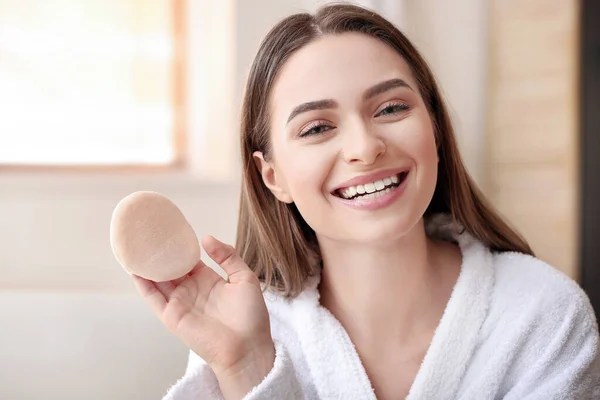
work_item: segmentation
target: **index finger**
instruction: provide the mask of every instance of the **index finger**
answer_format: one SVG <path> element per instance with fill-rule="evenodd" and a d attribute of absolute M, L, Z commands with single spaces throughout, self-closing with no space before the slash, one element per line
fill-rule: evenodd
<path fill-rule="evenodd" d="M 166 306 L 166 300 L 164 296 L 156 286 L 154 282 L 133 274 L 132 276 L 134 285 L 144 300 L 157 317 L 160 319 L 164 310 Z"/>

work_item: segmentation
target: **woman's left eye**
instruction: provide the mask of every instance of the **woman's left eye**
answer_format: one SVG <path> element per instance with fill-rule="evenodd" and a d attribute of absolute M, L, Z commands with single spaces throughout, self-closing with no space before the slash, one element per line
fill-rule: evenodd
<path fill-rule="evenodd" d="M 401 103 L 393 103 L 388 105 L 379 111 L 376 115 L 377 118 L 379 116 L 392 115 L 402 111 L 409 109 L 408 105 Z"/>

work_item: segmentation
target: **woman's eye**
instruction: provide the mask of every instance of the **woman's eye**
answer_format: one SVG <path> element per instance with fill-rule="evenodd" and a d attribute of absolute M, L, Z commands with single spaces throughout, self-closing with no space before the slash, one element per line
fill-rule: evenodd
<path fill-rule="evenodd" d="M 301 137 L 305 137 L 313 135 L 318 135 L 323 133 L 331 129 L 332 129 L 332 127 L 326 124 L 322 123 L 315 123 L 317 124 L 312 124 L 310 125 L 301 132 L 299 136 Z"/>
<path fill-rule="evenodd" d="M 396 103 L 388 105 L 379 112 L 375 117 L 379 116 L 392 115 L 397 113 L 408 109 L 409 107 L 405 104 L 399 103 Z"/>

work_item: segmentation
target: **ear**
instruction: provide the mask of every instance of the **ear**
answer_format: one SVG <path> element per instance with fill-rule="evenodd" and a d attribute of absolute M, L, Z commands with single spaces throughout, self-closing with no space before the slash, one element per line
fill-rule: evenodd
<path fill-rule="evenodd" d="M 264 184 L 273 194 L 279 201 L 289 204 L 294 201 L 284 188 L 284 183 L 278 180 L 276 172 L 272 163 L 265 160 L 263 153 L 259 151 L 253 152 L 253 158 L 256 165 L 261 174 Z"/>

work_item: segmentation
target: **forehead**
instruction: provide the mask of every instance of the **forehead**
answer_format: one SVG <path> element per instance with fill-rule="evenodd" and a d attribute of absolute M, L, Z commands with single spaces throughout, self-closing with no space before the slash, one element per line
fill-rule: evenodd
<path fill-rule="evenodd" d="M 294 107 L 303 102 L 329 98 L 339 101 L 355 99 L 357 95 L 362 95 L 363 91 L 376 84 L 387 79 L 400 78 L 406 81 L 413 89 L 417 90 L 409 65 L 395 50 L 381 40 L 359 33 L 346 33 L 339 35 L 324 36 L 310 43 L 293 54 L 285 63 L 279 72 L 271 94 L 273 111 L 279 111 L 283 108 Z"/>

